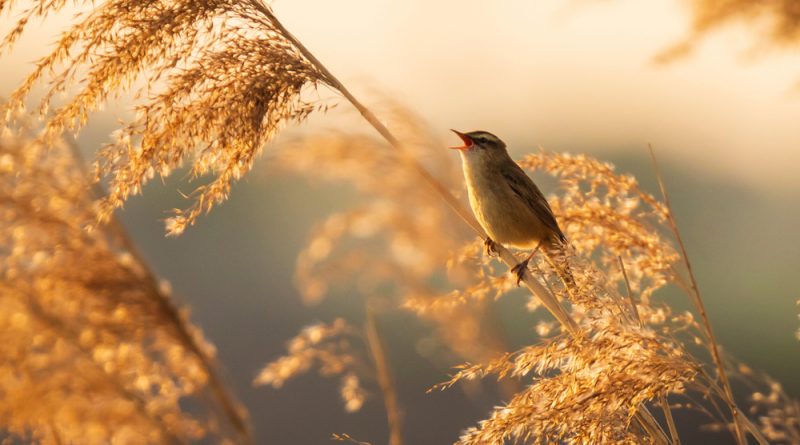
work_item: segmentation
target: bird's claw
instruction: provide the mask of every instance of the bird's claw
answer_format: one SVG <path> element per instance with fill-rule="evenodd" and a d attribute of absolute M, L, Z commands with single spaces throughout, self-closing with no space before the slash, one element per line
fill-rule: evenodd
<path fill-rule="evenodd" d="M 497 253 L 496 246 L 496 244 L 491 238 L 487 237 L 484 242 L 484 244 L 486 248 L 486 255 L 490 257 Z"/>
<path fill-rule="evenodd" d="M 526 271 L 528 266 L 529 260 L 524 260 L 516 265 L 511 269 L 511 273 L 516 274 L 516 282 L 517 286 L 519 286 L 524 277 Z"/>

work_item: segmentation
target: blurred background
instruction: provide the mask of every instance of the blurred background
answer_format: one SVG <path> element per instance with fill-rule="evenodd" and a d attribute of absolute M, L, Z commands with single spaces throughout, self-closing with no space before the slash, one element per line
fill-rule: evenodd
<path fill-rule="evenodd" d="M 650 191 L 657 191 L 646 147 L 652 142 L 662 163 L 675 210 L 717 335 L 726 351 L 783 382 L 789 394 L 800 397 L 800 343 L 797 338 L 800 252 L 800 97 L 800 48 L 773 36 L 769 14 L 757 19 L 746 13 L 718 26 L 697 26 L 704 2 L 669 0 L 634 1 L 518 0 L 488 3 L 479 1 L 300 0 L 274 2 L 275 14 L 349 87 L 368 102 L 392 97 L 421 115 L 441 135 L 443 148 L 455 142 L 447 129 L 492 131 L 506 141 L 515 157 L 539 148 L 585 154 L 614 162 L 620 171 L 633 173 Z M 342 316 L 360 319 L 360 303 L 344 294 L 315 307 L 303 306 L 292 283 L 294 263 L 315 221 L 355 199 L 348 189 L 322 188 L 299 178 L 275 177 L 267 172 L 269 146 L 262 162 L 234 188 L 231 198 L 179 238 L 164 238 L 165 210 L 188 205 L 176 189 L 192 190 L 177 178 L 149 185 L 143 196 L 130 201 L 121 217 L 158 274 L 171 282 L 177 298 L 191 308 L 194 319 L 218 349 L 225 376 L 250 411 L 259 443 L 326 443 L 332 432 L 345 432 L 361 440 L 382 444 L 387 433 L 380 394 L 374 394 L 360 413 L 345 414 L 334 382 L 309 374 L 290 382 L 282 391 L 250 385 L 261 366 L 285 352 L 285 342 L 305 325 Z M 486 415 L 498 398 L 467 398 L 457 390 L 427 394 L 424 390 L 445 379 L 448 371 L 427 363 L 416 350 L 425 329 L 412 315 L 387 320 L 388 349 L 405 406 L 408 444 L 451 443 L 461 430 Z M 28 32 L 14 52 L 2 58 L 0 95 L 7 96 L 53 42 L 66 17 L 48 18 L 39 32 Z M 87 154 L 97 149 L 126 114 L 127 102 L 121 99 L 116 107 L 99 113 L 78 139 Z M 303 126 L 290 129 L 283 139 L 327 129 L 369 131 L 343 102 L 339 107 Z M 514 343 L 522 344 L 533 335 L 531 319 L 505 316 Z M 499 303 L 506 315 L 525 302 L 509 298 Z M 12 18 L 3 16 L 0 29 L 7 30 Z"/>

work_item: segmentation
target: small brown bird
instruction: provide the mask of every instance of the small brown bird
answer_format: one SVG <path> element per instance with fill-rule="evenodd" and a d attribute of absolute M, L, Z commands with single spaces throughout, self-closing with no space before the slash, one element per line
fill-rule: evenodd
<path fill-rule="evenodd" d="M 460 151 L 470 204 L 475 216 L 489 237 L 486 241 L 487 251 L 492 252 L 494 241 L 522 249 L 533 249 L 530 255 L 511 270 L 517 275 L 517 285 L 523 277 L 530 260 L 540 247 L 549 253 L 562 248 L 566 241 L 564 234 L 560 228 L 546 199 L 534 182 L 514 161 L 508 154 L 505 143 L 493 134 L 483 131 L 473 131 L 466 134 L 452 129 L 462 140 L 465 145 L 452 148 Z M 569 273 L 566 265 L 558 268 Z M 568 281 L 572 281 L 570 273 Z"/>

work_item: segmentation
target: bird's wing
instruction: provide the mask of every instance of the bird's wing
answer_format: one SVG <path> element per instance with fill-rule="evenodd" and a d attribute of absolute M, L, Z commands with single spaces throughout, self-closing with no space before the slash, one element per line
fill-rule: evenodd
<path fill-rule="evenodd" d="M 565 241 L 565 236 L 558 225 L 551 208 L 543 194 L 532 180 L 516 163 L 512 161 L 513 168 L 503 170 L 503 177 L 512 190 L 534 213 L 543 223 L 557 235 L 560 241 Z"/>

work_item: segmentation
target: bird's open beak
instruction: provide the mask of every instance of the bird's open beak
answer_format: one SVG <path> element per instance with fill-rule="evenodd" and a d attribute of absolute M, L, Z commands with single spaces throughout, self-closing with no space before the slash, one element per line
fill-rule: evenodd
<path fill-rule="evenodd" d="M 471 148 L 473 144 L 473 140 L 468 136 L 467 135 L 456 130 L 451 129 L 455 134 L 459 136 L 464 143 L 464 146 L 450 147 L 448 148 L 453 149 L 455 149 L 464 151 L 467 150 Z"/>

